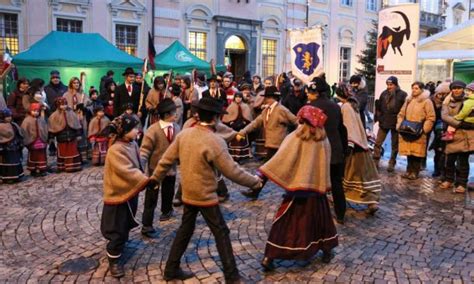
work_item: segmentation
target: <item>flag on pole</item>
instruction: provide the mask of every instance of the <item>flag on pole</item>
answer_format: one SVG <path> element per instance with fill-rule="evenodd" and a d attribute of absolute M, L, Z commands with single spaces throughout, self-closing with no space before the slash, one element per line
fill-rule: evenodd
<path fill-rule="evenodd" d="M 321 26 L 307 29 L 289 31 L 291 60 L 291 69 L 293 74 L 305 83 L 309 82 L 315 77 L 323 73 L 322 43 L 322 31 Z"/>
<path fill-rule="evenodd" d="M 150 32 L 148 32 L 148 60 L 150 64 L 152 70 L 155 70 L 156 68 L 155 62 L 156 52 L 154 45 L 154 43 L 153 38 Z"/>

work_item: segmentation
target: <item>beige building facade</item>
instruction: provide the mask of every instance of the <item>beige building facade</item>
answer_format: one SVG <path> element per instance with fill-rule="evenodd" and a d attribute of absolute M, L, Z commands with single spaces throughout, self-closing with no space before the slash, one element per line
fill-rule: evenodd
<path fill-rule="evenodd" d="M 318 25 L 324 27 L 323 44 L 324 68 L 329 82 L 336 82 L 350 77 L 358 66 L 357 56 L 366 46 L 367 33 L 372 27 L 372 21 L 377 19 L 377 13 L 381 6 L 381 1 L 371 0 L 288 0 L 284 1 L 270 0 L 228 0 L 224 1 L 210 0 L 155 0 L 155 22 L 154 26 L 155 44 L 159 52 L 175 40 L 179 40 L 193 52 L 205 60 L 215 59 L 218 64 L 231 64 L 231 70 L 239 76 L 246 70 L 265 76 L 277 74 L 283 71 L 288 71 L 290 66 L 289 41 L 287 37 L 287 30 L 314 26 Z"/>
<path fill-rule="evenodd" d="M 7 46 L 13 55 L 28 48 L 51 31 L 79 32 L 88 33 L 99 33 L 106 39 L 120 48 L 135 56 L 142 57 L 146 56 L 147 50 L 147 34 L 152 25 L 151 0 L 0 0 L 0 50 L 2 54 Z"/>

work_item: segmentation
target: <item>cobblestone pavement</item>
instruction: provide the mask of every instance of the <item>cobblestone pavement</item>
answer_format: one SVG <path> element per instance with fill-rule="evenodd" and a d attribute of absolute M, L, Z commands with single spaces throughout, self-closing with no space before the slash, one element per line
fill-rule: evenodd
<path fill-rule="evenodd" d="M 345 226 L 337 226 L 340 244 L 335 251 L 335 257 L 330 264 L 324 266 L 319 256 L 308 262 L 279 261 L 277 270 L 272 273 L 263 273 L 259 265 L 272 219 L 281 199 L 282 190 L 269 183 L 258 201 L 246 201 L 237 191 L 243 188 L 228 182 L 231 193 L 231 200 L 221 206 L 232 234 L 231 238 L 239 269 L 246 282 L 325 282 L 358 283 L 366 281 L 379 283 L 386 282 L 416 283 L 423 282 L 469 283 L 474 282 L 474 225 L 473 211 L 464 207 L 464 196 L 436 189 L 436 181 L 427 177 L 427 172 L 418 182 L 408 182 L 400 178 L 401 168 L 397 168 L 397 174 L 387 174 L 383 168 L 381 173 L 384 184 L 380 209 L 374 217 L 366 217 L 361 207 L 349 207 Z M 41 178 L 30 178 L 17 185 L 0 185 L 0 229 L 1 233 L 0 258 L 0 282 L 114 282 L 108 271 L 105 256 L 105 242 L 100 233 L 102 168 L 89 167 L 77 174 L 54 174 Z M 136 228 L 132 233 L 126 248 L 126 275 L 120 282 L 163 282 L 162 274 L 171 243 L 178 225 L 182 209 L 178 209 L 176 216 L 172 221 L 154 224 L 160 228 L 160 238 L 156 240 L 144 239 Z M 182 263 L 182 267 L 195 273 L 196 277 L 186 283 L 223 281 L 223 275 L 213 236 L 200 216 L 195 232 Z M 65 261 L 82 256 L 95 259 L 101 264 L 93 271 L 78 275 L 61 275 L 58 271 L 58 266 Z M 257 164 L 251 163 L 245 166 L 254 170 Z"/>

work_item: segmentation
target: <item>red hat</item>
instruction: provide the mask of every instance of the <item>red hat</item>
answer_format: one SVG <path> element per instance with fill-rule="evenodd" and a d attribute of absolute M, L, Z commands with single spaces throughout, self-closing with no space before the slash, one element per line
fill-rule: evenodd
<path fill-rule="evenodd" d="M 31 103 L 30 106 L 29 111 L 40 111 L 41 107 L 42 106 L 38 103 Z"/>
<path fill-rule="evenodd" d="M 312 126 L 312 127 L 317 127 L 321 128 L 324 127 L 327 117 L 322 110 L 316 107 L 309 105 L 305 105 L 307 106 L 302 107 L 297 114 L 297 117 L 300 122 L 301 123 L 305 122 Z"/>

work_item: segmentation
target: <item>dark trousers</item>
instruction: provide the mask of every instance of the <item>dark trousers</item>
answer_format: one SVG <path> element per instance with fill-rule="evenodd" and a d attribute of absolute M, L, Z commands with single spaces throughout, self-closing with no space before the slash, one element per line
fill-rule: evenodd
<path fill-rule="evenodd" d="M 464 153 L 458 153 L 448 154 L 446 158 L 446 162 L 445 175 L 446 180 L 450 182 L 455 182 L 456 187 L 460 185 L 466 187 L 467 187 L 468 179 L 470 170 L 469 159 L 469 151 Z"/>
<path fill-rule="evenodd" d="M 270 160 L 276 153 L 278 150 L 278 148 L 270 148 L 266 147 L 266 156 L 264 161 L 266 162 Z M 262 183 L 262 188 L 258 191 L 261 191 L 267 182 L 268 180 L 268 178 L 262 174 L 259 174 L 260 179 L 261 177 Z"/>
<path fill-rule="evenodd" d="M 434 163 L 434 172 L 439 174 L 443 176 L 445 175 L 445 172 L 446 156 L 444 152 L 445 151 L 439 151 L 435 150 L 434 155 L 434 159 L 433 157 Z"/>
<path fill-rule="evenodd" d="M 228 189 L 225 182 L 223 177 L 221 175 L 220 178 L 218 181 L 218 187 L 216 191 L 216 192 L 219 197 L 224 197 L 228 195 Z M 182 187 L 180 183 L 177 191 L 175 195 L 175 198 L 179 200 L 182 200 Z"/>
<path fill-rule="evenodd" d="M 227 280 L 237 279 L 239 275 L 234 257 L 231 242 L 229 236 L 229 231 L 218 205 L 207 207 L 201 207 L 184 204 L 182 222 L 177 231 L 176 236 L 172 244 L 171 248 L 165 269 L 165 274 L 172 275 L 179 269 L 180 264 L 180 260 L 186 249 L 193 234 L 198 213 L 200 212 L 214 236 L 218 252 L 223 266 L 225 278 Z"/>
<path fill-rule="evenodd" d="M 421 165 L 423 158 L 421 157 L 411 156 L 407 156 L 407 171 L 408 173 L 412 173 L 419 174 L 419 173 L 421 169 Z"/>
<path fill-rule="evenodd" d="M 161 191 L 161 210 L 162 214 L 169 213 L 172 209 L 172 201 L 174 194 L 174 189 L 176 178 L 175 176 L 166 176 L 162 181 L 160 189 L 156 188 L 155 189 L 147 188 L 145 195 L 144 206 L 142 218 L 142 225 L 148 227 L 153 225 L 154 213 L 157 206 L 159 192 Z"/>
<path fill-rule="evenodd" d="M 133 218 L 136 214 L 138 202 L 138 195 L 125 203 L 117 205 L 110 205 L 104 204 L 101 221 L 101 232 L 108 241 L 106 248 L 108 257 L 114 259 L 118 259 L 122 252 L 129 237 L 129 231 L 138 225 Z"/>
<path fill-rule="evenodd" d="M 391 132 L 391 153 L 390 162 L 394 164 L 396 163 L 396 159 L 398 154 L 398 132 L 394 129 L 389 129 L 379 128 L 377 134 L 376 141 L 374 147 L 373 159 L 378 160 L 381 158 L 381 152 L 382 146 L 387 136 L 388 132 Z"/>
<path fill-rule="evenodd" d="M 340 163 L 338 164 L 331 164 L 330 168 L 331 188 L 334 204 L 334 208 L 336 215 L 338 219 L 343 219 L 345 215 L 346 207 L 346 201 L 342 182 L 344 173 L 344 163 Z"/>

